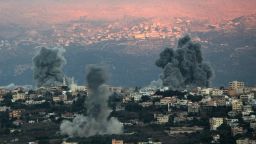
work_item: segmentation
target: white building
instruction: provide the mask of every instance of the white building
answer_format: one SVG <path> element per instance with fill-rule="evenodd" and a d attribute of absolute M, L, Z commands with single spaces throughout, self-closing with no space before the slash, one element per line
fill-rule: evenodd
<path fill-rule="evenodd" d="M 201 88 L 200 94 L 205 95 L 210 95 L 210 94 L 212 90 L 212 88 L 203 88 L 202 90 Z"/>
<path fill-rule="evenodd" d="M 218 118 L 214 117 L 209 119 L 210 127 L 211 130 L 217 130 L 218 127 L 222 124 L 223 124 L 223 118 Z"/>
<path fill-rule="evenodd" d="M 214 96 L 219 96 L 223 95 L 223 90 L 218 89 L 214 89 L 211 91 L 211 95 Z"/>
<path fill-rule="evenodd" d="M 229 88 L 234 90 L 239 89 L 243 89 L 245 87 L 245 83 L 243 82 L 235 81 L 231 81 L 233 82 L 229 82 Z"/>
<path fill-rule="evenodd" d="M 25 97 L 25 93 L 16 93 L 12 96 L 12 100 L 15 101 L 21 100 L 25 100 L 26 96 Z"/>
<path fill-rule="evenodd" d="M 169 115 L 165 115 L 159 114 L 161 115 L 157 115 L 155 116 L 158 124 L 164 124 L 169 122 Z"/>
<path fill-rule="evenodd" d="M 235 111 L 242 111 L 243 104 L 242 101 L 238 100 L 239 99 L 234 99 L 232 102 L 232 110 Z"/>

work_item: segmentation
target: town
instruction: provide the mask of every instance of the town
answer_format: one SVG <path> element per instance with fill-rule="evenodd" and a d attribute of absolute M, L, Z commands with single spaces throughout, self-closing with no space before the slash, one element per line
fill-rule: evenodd
<path fill-rule="evenodd" d="M 61 135 L 59 128 L 60 124 L 63 120 L 71 120 L 80 114 L 84 114 L 86 110 L 84 102 L 88 94 L 88 90 L 87 86 L 77 85 L 73 79 L 68 87 L 64 78 L 61 86 L 40 87 L 35 89 L 27 86 L 0 87 L 0 143 L 27 143 L 32 144 L 49 143 L 76 144 L 80 143 L 101 144 L 105 144 L 109 143 L 116 144 L 157 144 L 180 143 L 209 143 L 216 144 L 221 143 L 252 144 L 256 143 L 255 135 L 256 123 L 255 115 L 256 105 L 256 87 L 251 86 L 247 86 L 244 82 L 236 81 L 229 82 L 226 87 L 222 86 L 218 88 L 208 87 L 210 88 L 197 87 L 189 90 L 177 91 L 173 91 L 166 87 L 154 88 L 149 86 L 141 88 L 137 87 L 133 88 L 128 88 L 108 86 L 109 91 L 112 93 L 109 99 L 108 105 L 112 109 L 111 116 L 117 117 L 124 127 L 123 134 L 115 135 L 102 135 L 83 138 L 75 137 L 68 137 Z"/>
<path fill-rule="evenodd" d="M 56 46 L 69 47 L 73 45 L 77 45 L 86 46 L 95 44 L 103 42 L 109 42 L 113 41 L 118 42 L 121 44 L 125 44 L 132 45 L 137 43 L 146 41 L 147 42 L 154 40 L 163 40 L 167 41 L 172 44 L 175 44 L 175 40 L 180 38 L 183 35 L 187 33 L 197 33 L 210 31 L 214 30 L 219 31 L 228 31 L 233 28 L 240 25 L 238 21 L 236 23 L 231 20 L 226 20 L 225 25 L 221 24 L 215 25 L 205 21 L 199 21 L 182 17 L 162 19 L 136 19 L 128 17 L 124 17 L 123 19 L 112 21 L 108 21 L 96 22 L 88 20 L 84 17 L 80 17 L 80 18 L 76 20 L 58 24 L 52 25 L 47 26 L 47 28 L 41 29 L 36 27 L 34 28 L 24 28 L 20 26 L 17 26 L 17 30 L 14 32 L 16 36 L 15 39 L 10 38 L 0 39 L 0 49 L 12 49 L 18 46 L 23 45 L 32 45 L 34 44 L 50 46 Z M 207 39 L 201 39 L 198 37 L 194 38 L 202 43 L 208 43 Z M 18 36 L 22 34 L 22 37 Z"/>

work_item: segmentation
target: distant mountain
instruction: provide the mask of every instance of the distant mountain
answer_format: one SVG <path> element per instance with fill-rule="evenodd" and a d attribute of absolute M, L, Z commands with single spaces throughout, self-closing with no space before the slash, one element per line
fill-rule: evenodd
<path fill-rule="evenodd" d="M 173 47 L 180 36 L 189 33 L 194 39 L 202 44 L 202 48 L 205 60 L 211 64 L 215 72 L 215 76 L 212 83 L 215 86 L 226 85 L 229 81 L 236 80 L 240 80 L 244 81 L 248 84 L 256 84 L 255 74 L 256 68 L 256 15 L 250 15 L 237 18 L 215 25 L 210 24 L 206 21 L 198 21 L 185 18 L 177 18 L 172 21 L 171 27 L 172 35 L 167 38 L 160 37 L 158 38 L 134 39 L 115 39 L 107 40 L 103 37 L 99 42 L 95 36 L 90 36 L 95 43 L 84 45 L 80 43 L 73 42 L 66 46 L 66 52 L 67 64 L 64 69 L 65 73 L 69 76 L 75 78 L 78 83 L 85 84 L 85 71 L 86 65 L 99 63 L 106 65 L 110 74 L 110 83 L 114 85 L 131 86 L 135 86 L 146 85 L 152 81 L 157 79 L 161 71 L 154 64 L 161 50 L 166 47 Z M 11 36 L 0 37 L 0 85 L 6 85 L 10 83 L 25 84 L 33 84 L 31 63 L 33 55 L 38 51 L 37 46 L 46 44 L 42 43 L 38 43 L 37 41 L 47 40 L 51 45 L 54 40 L 61 41 L 60 35 L 54 33 L 54 29 L 42 30 L 34 29 L 33 31 L 19 27 L 19 30 L 12 30 L 18 33 Z M 101 27 L 105 29 L 108 27 L 113 31 L 107 31 L 110 36 L 114 34 L 122 34 L 123 29 L 122 24 L 115 22 L 95 22 L 90 24 L 82 25 L 82 28 L 94 30 L 88 33 L 98 35 Z M 144 30 L 143 24 L 148 24 L 153 27 L 164 32 L 165 28 L 154 25 L 153 20 L 143 19 L 133 21 L 130 17 L 124 24 L 135 28 L 140 28 Z M 73 32 L 80 33 L 79 29 L 73 28 L 74 24 L 70 23 L 62 26 L 64 32 L 72 36 Z M 76 26 L 78 22 L 73 22 Z M 127 36 L 130 35 L 126 30 Z M 65 36 L 69 39 L 69 35 Z"/>

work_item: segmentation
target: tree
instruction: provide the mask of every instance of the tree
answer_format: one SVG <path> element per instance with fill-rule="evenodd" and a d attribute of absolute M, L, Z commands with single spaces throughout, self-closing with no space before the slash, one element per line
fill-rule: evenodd
<path fill-rule="evenodd" d="M 231 127 L 226 124 L 221 124 L 223 125 L 220 125 L 217 129 L 220 134 L 220 143 L 231 144 L 235 144 L 235 140 L 232 136 L 231 129 Z"/>
<path fill-rule="evenodd" d="M 145 111 L 143 111 L 139 113 L 139 119 L 145 123 L 148 123 L 154 120 L 154 116 L 150 113 Z"/>
<path fill-rule="evenodd" d="M 11 126 L 12 124 L 12 123 L 9 119 L 9 112 L 8 111 L 6 112 L 0 112 L 0 128 L 7 128 Z"/>
<path fill-rule="evenodd" d="M 141 101 L 144 102 L 151 100 L 150 99 L 150 97 L 148 96 L 143 95 L 141 98 Z"/>
<path fill-rule="evenodd" d="M 140 112 L 141 111 L 143 107 L 136 103 L 130 102 L 125 106 L 125 110 L 129 111 L 130 112 Z"/>
<path fill-rule="evenodd" d="M 10 93 L 6 93 L 3 97 L 4 98 L 3 103 L 5 106 L 11 106 L 12 102 L 12 93 L 8 92 Z"/>
<path fill-rule="evenodd" d="M 195 96 L 191 95 L 189 95 L 188 94 L 187 99 L 192 101 L 193 102 L 197 102 L 201 101 L 203 97 L 200 95 L 193 95 Z"/>

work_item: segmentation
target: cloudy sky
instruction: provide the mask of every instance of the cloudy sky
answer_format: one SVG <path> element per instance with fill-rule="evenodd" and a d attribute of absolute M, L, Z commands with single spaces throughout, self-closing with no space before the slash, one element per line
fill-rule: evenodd
<path fill-rule="evenodd" d="M 216 22 L 225 19 L 229 19 L 240 16 L 256 13 L 255 4 L 256 6 L 256 0 L 32 0 L 0 0 L 0 14 L 1 22 L 25 23 L 34 22 L 40 22 L 44 21 L 50 23 L 60 22 L 78 18 L 85 15 L 89 19 L 113 19 L 122 18 L 123 16 L 146 17 L 176 17 L 183 16 L 201 19 L 208 19 L 211 21 Z"/>

